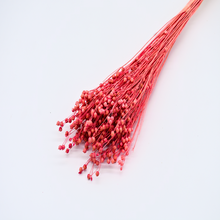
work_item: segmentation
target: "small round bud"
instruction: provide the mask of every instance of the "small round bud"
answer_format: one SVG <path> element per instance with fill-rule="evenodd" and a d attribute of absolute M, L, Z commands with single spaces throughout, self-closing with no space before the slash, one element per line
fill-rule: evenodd
<path fill-rule="evenodd" d="M 58 120 L 56 124 L 58 126 L 60 126 L 60 122 Z"/>
<path fill-rule="evenodd" d="M 87 165 L 85 163 L 83 166 L 84 171 L 85 170 L 87 169 Z"/>
<path fill-rule="evenodd" d="M 114 137 L 115 135 L 114 131 L 111 131 L 111 136 Z"/>
<path fill-rule="evenodd" d="M 96 142 L 95 141 L 95 137 L 92 137 L 92 143 Z"/>
<path fill-rule="evenodd" d="M 65 133 L 65 137 L 66 137 L 70 134 L 69 133 L 67 130 Z"/>

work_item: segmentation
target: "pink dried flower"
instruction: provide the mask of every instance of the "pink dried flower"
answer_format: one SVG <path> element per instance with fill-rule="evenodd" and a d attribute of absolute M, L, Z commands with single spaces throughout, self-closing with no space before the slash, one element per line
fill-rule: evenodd
<path fill-rule="evenodd" d="M 140 127 L 141 117 L 148 101 L 150 95 L 154 87 L 160 72 L 168 56 L 171 49 L 182 30 L 190 18 L 202 2 L 202 0 L 191 0 L 181 12 L 173 18 L 159 31 L 153 37 L 130 61 L 115 71 L 102 83 L 95 89 L 88 91 L 83 91 L 79 100 L 72 109 L 72 114 L 64 120 L 56 122 L 60 132 L 65 124 L 70 124 L 70 129 L 64 133 L 66 137 L 64 143 L 57 148 L 60 150 L 65 150 L 65 145 L 69 142 L 66 154 L 73 146 L 85 142 L 83 152 L 92 151 L 87 162 L 79 170 L 80 174 L 87 169 L 88 164 L 92 163 L 92 167 L 87 177 L 91 181 L 94 173 L 98 176 L 102 163 L 106 162 L 109 164 L 118 162 L 121 171 L 124 165 L 126 157 L 131 149 L 135 147 L 135 143 L 134 139 L 138 136 L 138 128 Z"/>

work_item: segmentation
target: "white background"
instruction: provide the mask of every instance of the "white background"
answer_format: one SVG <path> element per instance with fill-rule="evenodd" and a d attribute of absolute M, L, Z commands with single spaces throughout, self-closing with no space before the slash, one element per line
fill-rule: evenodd
<path fill-rule="evenodd" d="M 140 135 L 135 150 L 131 152 L 122 172 L 117 165 L 103 166 L 99 177 L 90 182 L 86 178 L 86 174 L 78 175 L 78 169 L 89 157 L 82 153 L 83 146 L 74 148 L 68 156 L 56 148 L 64 139 L 62 134 L 57 131 L 56 121 L 61 120 L 70 114 L 71 109 L 83 90 L 94 88 L 114 70 L 128 61 L 162 26 L 185 6 L 188 0 L 115 0 L 107 1 L 95 0 L 91 1 L 87 0 L 78 1 L 72 0 L 56 1 L 52 0 L 12 1 L 0 0 L 0 7 L 0 161 L 0 220 L 77 219 L 116 219 L 183 220 L 207 219 L 220 220 L 220 48 L 220 0 L 205 0 L 197 12 L 191 19 L 177 40 L 163 69 L 149 101 Z"/>

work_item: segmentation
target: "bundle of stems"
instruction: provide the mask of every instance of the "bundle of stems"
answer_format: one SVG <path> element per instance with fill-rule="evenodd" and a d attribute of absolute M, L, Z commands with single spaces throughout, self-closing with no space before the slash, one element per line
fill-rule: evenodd
<path fill-rule="evenodd" d="M 67 154 L 73 146 L 84 142 L 84 146 L 83 153 L 90 152 L 88 161 L 78 170 L 80 174 L 87 169 L 88 164 L 91 162 L 92 166 L 87 178 L 91 180 L 94 173 L 98 177 L 102 163 L 107 162 L 108 164 L 118 162 L 121 171 L 125 162 L 125 158 L 129 155 L 129 151 L 135 146 L 140 127 L 143 112 L 163 66 L 177 38 L 191 17 L 199 7 L 203 0 L 190 0 L 183 10 L 174 17 L 161 28 L 142 48 L 132 59 L 115 71 L 96 88 L 89 91 L 83 91 L 80 98 L 75 104 L 72 110 L 72 114 L 63 121 L 58 121 L 59 131 L 62 131 L 64 125 L 69 123 L 70 127 L 69 131 L 65 132 L 65 139 L 63 144 L 58 147 L 59 150 L 64 150 Z"/>

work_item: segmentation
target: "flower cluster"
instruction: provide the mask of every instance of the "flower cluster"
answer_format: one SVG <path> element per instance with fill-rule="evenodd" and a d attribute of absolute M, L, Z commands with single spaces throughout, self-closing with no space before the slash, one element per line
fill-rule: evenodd
<path fill-rule="evenodd" d="M 98 177 L 101 164 L 106 161 L 109 164 L 118 162 L 122 171 L 125 160 L 125 158 L 129 153 L 131 146 L 134 125 L 142 110 L 143 101 L 146 96 L 146 92 L 151 90 L 149 88 L 150 83 L 147 83 L 147 75 L 142 72 L 141 77 L 136 77 L 134 73 L 139 74 L 143 64 L 136 59 L 128 66 L 120 68 L 110 77 L 95 89 L 90 91 L 83 91 L 79 100 L 75 104 L 69 117 L 62 121 L 58 121 L 59 131 L 62 131 L 65 124 L 69 124 L 70 130 L 65 132 L 66 139 L 63 144 L 58 147 L 59 150 L 65 150 L 67 154 L 74 145 L 78 145 L 82 142 L 84 142 L 84 147 L 83 152 L 91 151 L 88 161 L 83 165 L 85 166 L 79 168 L 79 174 L 86 170 L 89 163 L 92 163 L 92 168 L 90 174 L 87 175 L 88 179 L 92 179 L 94 172 Z"/>

